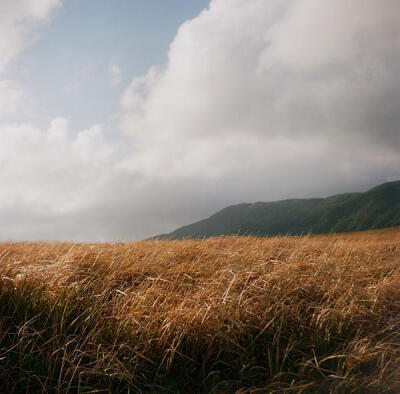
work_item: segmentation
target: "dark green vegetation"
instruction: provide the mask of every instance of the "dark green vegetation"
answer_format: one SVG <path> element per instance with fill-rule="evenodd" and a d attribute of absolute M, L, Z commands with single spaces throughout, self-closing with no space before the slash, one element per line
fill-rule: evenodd
<path fill-rule="evenodd" d="M 400 181 L 383 184 L 364 193 L 352 193 L 336 195 L 326 198 L 294 199 L 272 202 L 261 202 L 250 204 L 241 204 L 228 207 L 206 219 L 180 228 L 168 234 L 164 234 L 156 237 L 158 239 L 167 239 L 204 238 L 222 235 L 253 235 L 258 236 L 295 235 L 348 232 L 400 226 Z"/>

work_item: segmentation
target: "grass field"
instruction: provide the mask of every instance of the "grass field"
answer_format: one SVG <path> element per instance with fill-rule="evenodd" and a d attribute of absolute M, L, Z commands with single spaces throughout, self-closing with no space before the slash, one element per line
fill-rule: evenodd
<path fill-rule="evenodd" d="M 196 241 L 152 241 L 118 244 L 0 243 L 0 392 L 98 392 L 245 393 L 316 392 L 400 393 L 400 228 L 381 231 L 324 236 L 267 238 L 227 237 Z"/>

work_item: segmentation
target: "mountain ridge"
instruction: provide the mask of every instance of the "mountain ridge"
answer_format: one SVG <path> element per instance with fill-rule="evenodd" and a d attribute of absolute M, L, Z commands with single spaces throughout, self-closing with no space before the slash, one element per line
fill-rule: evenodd
<path fill-rule="evenodd" d="M 381 184 L 363 192 L 337 194 L 323 198 L 295 198 L 268 202 L 242 203 L 226 207 L 207 218 L 179 228 L 169 233 L 156 236 L 151 239 L 180 239 L 189 238 L 198 239 L 224 235 L 246 235 L 263 236 L 315 234 L 348 232 L 400 226 L 400 180 Z"/>

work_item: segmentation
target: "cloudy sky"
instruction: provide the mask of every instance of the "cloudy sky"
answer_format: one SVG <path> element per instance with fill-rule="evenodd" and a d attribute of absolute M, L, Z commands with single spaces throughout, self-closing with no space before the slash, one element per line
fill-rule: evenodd
<path fill-rule="evenodd" d="M 400 178 L 400 1 L 393 0 L 134 0 L 2 0 L 0 9 L 0 240 L 134 240 L 169 231 L 179 226 L 203 218 L 228 205 L 241 202 L 267 201 L 291 197 L 323 196 L 346 191 L 363 191 L 379 183 Z"/>

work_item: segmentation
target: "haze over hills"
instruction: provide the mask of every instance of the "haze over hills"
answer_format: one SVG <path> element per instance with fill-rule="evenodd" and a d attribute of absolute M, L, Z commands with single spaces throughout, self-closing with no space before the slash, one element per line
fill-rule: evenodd
<path fill-rule="evenodd" d="M 300 235 L 309 233 L 316 234 L 335 232 L 348 232 L 389 227 L 400 226 L 400 180 L 383 184 L 363 193 L 347 193 L 324 198 L 293 199 L 271 202 L 246 203 L 230 206 L 216 213 L 208 218 L 180 228 L 170 233 L 160 235 L 154 238 L 163 239 L 206 238 L 215 236 L 236 234 L 241 235 L 271 236 L 276 235 Z"/>

